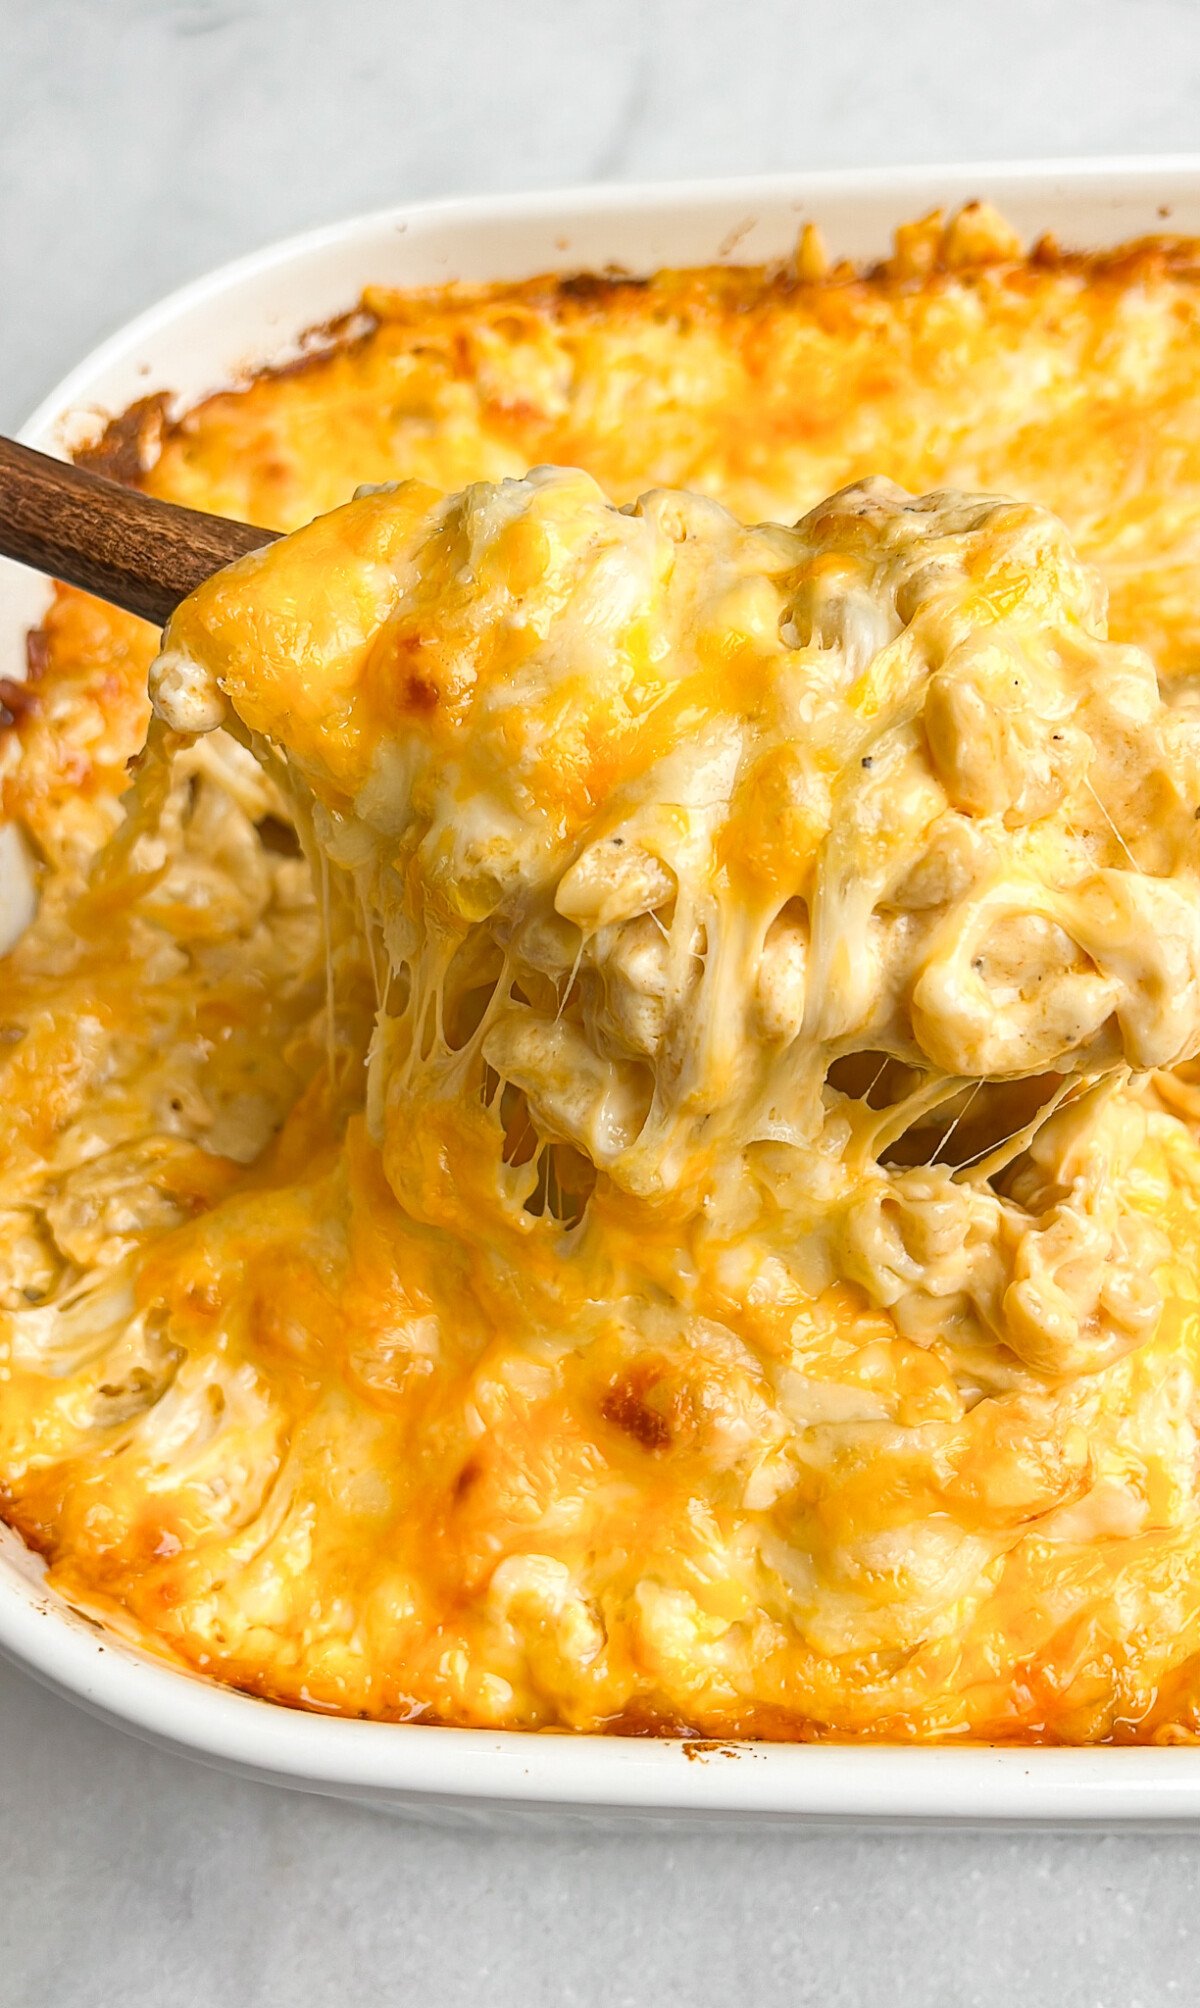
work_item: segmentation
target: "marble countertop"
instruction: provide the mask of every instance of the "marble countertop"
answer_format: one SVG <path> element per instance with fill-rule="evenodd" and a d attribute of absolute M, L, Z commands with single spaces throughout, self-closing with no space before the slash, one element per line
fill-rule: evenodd
<path fill-rule="evenodd" d="M 0 0 L 0 424 L 11 426 L 96 339 L 183 279 L 280 234 L 393 200 L 597 179 L 755 172 L 797 167 L 1181 149 L 1200 144 L 1200 12 L 1191 0 L 906 0 L 449 0 L 440 8 L 387 0 Z M 714 2004 L 1000 2008 L 1143 2008 L 1196 1995 L 1198 1843 L 1187 1836 L 867 1834 L 536 1837 L 429 1830 L 353 1808 L 256 1787 L 149 1751 L 0 1668 L 0 2008 L 346 2008 L 346 2003 L 489 2004 L 489 2008 L 705 2008 Z"/>

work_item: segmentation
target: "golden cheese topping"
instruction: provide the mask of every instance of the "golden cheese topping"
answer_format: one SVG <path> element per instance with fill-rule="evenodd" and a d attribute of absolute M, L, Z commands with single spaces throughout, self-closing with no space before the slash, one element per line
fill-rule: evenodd
<path fill-rule="evenodd" d="M 0 1473 L 7 1509 L 70 1596 L 217 1677 L 317 1708 L 494 1725 L 875 1737 L 1171 1738 L 1196 1730 L 1200 1566 L 1196 1473 L 1199 754 L 1189 695 L 1197 648 L 1187 578 L 1200 511 L 1199 356 L 1191 247 L 1149 246 L 1099 261 L 1022 257 L 994 218 L 912 228 L 878 275 L 826 271 L 810 236 L 795 275 L 707 274 L 369 300 L 376 322 L 306 369 L 212 401 L 164 435 L 148 487 L 285 526 L 334 511 L 215 581 L 178 613 L 152 675 L 159 717 L 126 820 L 116 805 L 122 762 L 141 743 L 151 639 L 135 624 L 64 592 L 30 652 L 35 676 L 0 754 L 6 806 L 44 855 L 41 913 L 6 963 L 0 1018 Z M 363 477 L 389 487 L 336 508 Z"/>

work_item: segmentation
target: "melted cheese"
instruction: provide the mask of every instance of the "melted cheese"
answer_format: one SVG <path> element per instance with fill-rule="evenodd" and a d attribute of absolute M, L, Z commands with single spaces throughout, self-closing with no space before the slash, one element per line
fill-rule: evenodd
<path fill-rule="evenodd" d="M 680 1232 L 746 1233 L 756 1205 L 741 1188 L 755 1146 L 778 1145 L 779 1176 L 762 1173 L 792 1242 L 832 1217 L 831 1267 L 872 1281 L 901 1195 L 917 1226 L 936 1211 L 948 1258 L 923 1262 L 922 1288 L 939 1296 L 970 1288 L 965 1202 L 942 1174 L 885 1171 L 879 1154 L 970 1089 L 1048 1073 L 1047 1111 L 1077 1074 L 1086 1082 L 1186 1060 L 1200 1049 L 1200 728 L 1163 706 L 1148 658 L 1102 639 L 1100 591 L 1047 513 L 989 497 L 909 497 L 880 483 L 844 490 L 795 528 L 744 528 L 717 505 L 666 490 L 618 512 L 587 475 L 543 469 L 526 480 L 441 499 L 414 487 L 365 497 L 210 581 L 174 617 L 149 681 L 158 715 L 177 732 L 213 729 L 231 703 L 238 731 L 281 754 L 324 862 L 350 877 L 388 965 L 368 1091 L 392 1189 L 413 1217 L 441 1221 L 461 1164 L 473 1159 L 477 1230 L 494 1237 L 552 1174 L 559 1145 L 603 1177 L 593 1216 L 619 1195 L 666 1206 Z M 1106 1320 L 1086 1343 L 1057 1276 L 1085 1258 L 1069 1232 L 1051 1262 L 989 1289 L 994 1333 L 1050 1370 L 1114 1343 Z M 870 1055 L 911 1082 L 883 1112 L 832 1088 L 830 1068 Z M 532 1149 L 514 1180 L 504 1097 L 520 1095 Z M 1068 1136 L 1112 1099 L 1075 1091 L 1054 1130 Z M 1003 1206 L 989 1191 L 970 1201 L 991 1261 Z M 434 1181 L 414 1134 L 441 1138 L 446 1171 Z M 1102 1212 L 1123 1147 L 1091 1180 Z M 1144 1250 L 1136 1236 L 1127 1251 L 1134 1298 Z M 852 1256 L 838 1239 L 849 1208 Z"/>
<path fill-rule="evenodd" d="M 1196 748 L 1187 699 L 1197 643 L 1185 581 L 1200 517 L 1199 350 L 1190 247 L 1149 247 L 1106 261 L 1020 260 L 993 219 L 907 230 L 887 271 L 824 274 L 810 238 L 798 282 L 728 273 L 370 301 L 375 329 L 307 370 L 210 402 L 165 438 L 148 486 L 286 527 L 343 501 L 357 479 L 420 478 L 342 509 L 218 581 L 176 619 L 155 682 L 161 712 L 134 817 L 90 877 L 86 861 L 118 822 L 119 771 L 143 735 L 149 640 L 136 624 L 63 593 L 33 654 L 34 698 L 0 755 L 6 805 L 48 859 L 41 914 L 4 970 L 0 1152 L 0 1473 L 10 1512 L 69 1594 L 218 1677 L 317 1707 L 464 1722 L 797 1735 L 1103 1737 L 1190 1735 L 1196 1723 L 1200 1542 L 1194 1499 L 1197 1342 Z M 871 482 L 811 507 L 865 465 L 912 487 L 1004 488 L 1030 499 L 905 495 Z M 614 511 L 656 479 L 798 527 L 748 529 L 711 499 L 661 492 Z M 285 826 L 293 812 L 317 869 L 318 908 Z M 590 470 L 508 482 L 547 458 Z M 1140 641 L 1171 679 L 1164 705 Z"/>

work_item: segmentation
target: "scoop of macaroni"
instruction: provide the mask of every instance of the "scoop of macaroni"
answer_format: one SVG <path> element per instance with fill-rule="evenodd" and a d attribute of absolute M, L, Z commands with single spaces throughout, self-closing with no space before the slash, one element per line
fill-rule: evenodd
<path fill-rule="evenodd" d="M 715 502 L 666 490 L 616 510 L 586 474 L 548 469 L 448 499 L 415 484 L 372 493 L 216 578 L 178 612 L 151 676 L 157 712 L 176 732 L 206 731 L 226 716 L 300 797 L 317 852 L 351 882 L 383 970 L 370 1100 L 392 1187 L 408 1211 L 441 1222 L 449 1204 L 431 1152 L 468 1164 L 496 1223 L 524 1228 L 535 1194 L 551 1216 L 596 1175 L 632 1221 L 637 1202 L 709 1236 L 742 1224 L 753 1185 L 885 1303 L 897 1302 L 905 1233 L 935 1237 L 915 1263 L 921 1290 L 965 1289 L 998 1338 L 1052 1371 L 1145 1328 L 1141 1236 L 1107 1233 L 1130 1303 L 1082 1329 L 1063 1279 L 1085 1252 L 1068 1231 L 994 1270 L 1002 1208 L 982 1182 L 888 1161 L 914 1130 L 937 1158 L 938 1125 L 1003 1107 L 1023 1144 L 1061 1104 L 1055 1136 L 1112 1124 L 1107 1089 L 1118 1077 L 1183 1061 L 1200 1049 L 1200 730 L 1162 703 L 1149 659 L 1104 639 L 1103 595 L 1051 514 L 1000 498 L 943 493 L 916 499 L 878 480 L 841 491 L 794 527 L 744 527 Z M 968 1254 L 970 1212 L 990 1254 Z M 528 1146 L 514 1163 L 514 1121 Z"/>

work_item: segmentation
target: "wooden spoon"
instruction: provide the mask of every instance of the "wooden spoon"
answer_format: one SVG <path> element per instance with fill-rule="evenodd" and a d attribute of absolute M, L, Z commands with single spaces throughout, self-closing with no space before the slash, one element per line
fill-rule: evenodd
<path fill-rule="evenodd" d="M 228 563 L 275 540 L 280 533 L 161 501 L 5 438 L 0 438 L 0 554 L 96 595 L 160 627 L 189 592 Z"/>

